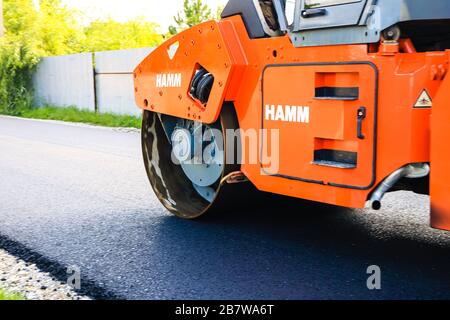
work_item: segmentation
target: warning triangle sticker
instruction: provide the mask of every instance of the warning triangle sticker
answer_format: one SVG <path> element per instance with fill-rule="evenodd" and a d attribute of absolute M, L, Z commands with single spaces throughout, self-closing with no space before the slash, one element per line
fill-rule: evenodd
<path fill-rule="evenodd" d="M 418 99 L 415 105 L 414 104 L 414 108 L 431 108 L 432 106 L 432 99 L 431 97 L 425 89 L 424 89 Z"/>

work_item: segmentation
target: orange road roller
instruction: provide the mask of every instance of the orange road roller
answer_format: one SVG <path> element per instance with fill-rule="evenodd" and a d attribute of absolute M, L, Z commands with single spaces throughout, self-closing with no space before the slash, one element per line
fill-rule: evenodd
<path fill-rule="evenodd" d="M 154 50 L 134 71 L 135 94 L 137 105 L 143 110 L 142 145 L 145 165 L 151 185 L 160 201 L 169 211 L 182 218 L 191 219 L 199 217 L 224 203 L 245 202 L 250 195 L 243 186 L 248 186 L 259 191 L 351 208 L 381 208 L 383 196 L 388 192 L 402 190 L 431 195 L 431 227 L 450 230 L 450 151 L 446 145 L 450 140 L 450 78 L 448 74 L 450 55 L 450 0 L 230 0 L 224 9 L 220 20 L 202 23 L 176 35 Z"/>

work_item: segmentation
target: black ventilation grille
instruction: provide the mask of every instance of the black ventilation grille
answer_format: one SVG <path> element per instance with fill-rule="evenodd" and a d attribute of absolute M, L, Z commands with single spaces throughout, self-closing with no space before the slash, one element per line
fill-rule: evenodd
<path fill-rule="evenodd" d="M 359 87 L 317 87 L 315 90 L 315 99 L 322 99 L 343 100 L 359 100 Z"/>

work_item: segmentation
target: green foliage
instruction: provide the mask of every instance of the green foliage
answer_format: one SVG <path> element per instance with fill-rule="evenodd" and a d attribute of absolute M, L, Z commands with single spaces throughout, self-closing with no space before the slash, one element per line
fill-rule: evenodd
<path fill-rule="evenodd" d="M 37 31 L 36 27 L 38 20 L 38 13 L 34 8 L 31 0 L 3 0 L 4 26 L 7 32 L 7 36 L 9 40 L 14 41 L 27 42 L 28 46 L 33 47 L 37 44 Z"/>
<path fill-rule="evenodd" d="M 111 114 L 107 113 L 101 114 L 84 110 L 80 110 L 74 107 L 68 108 L 58 108 L 49 106 L 41 108 L 25 110 L 21 113 L 22 117 L 37 119 L 59 120 L 63 121 L 85 123 L 110 127 L 116 127 L 141 128 L 141 118 L 132 116 Z"/>
<path fill-rule="evenodd" d="M 35 8 L 31 0 L 4 0 L 4 14 L 6 37 L 12 41 L 17 41 L 24 44 L 38 56 L 48 56 L 70 54 L 89 51 L 89 52 L 130 48 L 146 47 L 158 45 L 163 41 L 163 37 L 157 33 L 158 25 L 146 21 L 142 18 L 123 23 L 118 22 L 111 19 L 94 21 L 87 26 L 82 26 L 77 20 L 79 13 L 75 10 L 67 8 L 60 0 L 40 0 L 39 11 Z"/>
<path fill-rule="evenodd" d="M 77 12 L 61 5 L 61 0 L 40 0 L 40 5 L 38 19 L 38 23 L 36 26 L 38 38 L 38 51 L 42 56 L 61 55 L 75 53 L 82 51 L 82 46 L 85 36 L 83 33 L 83 29 L 77 22 Z"/>
<path fill-rule="evenodd" d="M 155 46 L 161 43 L 163 38 L 157 31 L 157 25 L 147 22 L 143 18 L 124 23 L 120 23 L 112 20 L 96 21 L 87 26 L 83 26 L 77 22 L 78 12 L 68 8 L 62 4 L 61 0 L 39 0 L 39 10 L 34 5 L 32 0 L 3 0 L 4 24 L 7 33 L 0 41 L 0 112 L 14 115 L 18 115 L 32 106 L 32 93 L 31 80 L 34 69 L 38 62 L 40 57 L 47 56 L 71 54 L 75 53 Z"/>
<path fill-rule="evenodd" d="M 117 22 L 111 19 L 107 20 L 100 20 L 92 22 L 84 31 L 85 35 L 85 43 L 83 47 L 84 51 L 94 52 L 95 51 L 116 50 L 133 48 L 157 46 L 163 41 L 163 37 L 156 32 L 158 26 L 154 23 L 146 22 L 144 18 L 142 18 L 123 23 Z"/>
<path fill-rule="evenodd" d="M 4 22 L 6 30 L 6 35 L 0 39 L 0 112 L 17 115 L 23 110 L 30 107 L 32 99 L 30 82 L 33 70 L 38 61 L 36 52 L 38 43 L 36 26 L 38 19 L 38 15 L 34 8 L 30 0 L 4 0 Z"/>
<path fill-rule="evenodd" d="M 0 289 L 0 301 L 5 300 L 26 300 L 21 295 L 15 294 L 10 294 L 5 292 L 4 290 Z"/>
<path fill-rule="evenodd" d="M 80 44 L 83 37 L 82 28 L 77 25 L 76 20 L 76 12 L 61 5 L 60 0 L 41 0 L 38 11 L 33 4 L 32 0 L 3 0 L 4 4 L 4 21 L 6 32 L 6 39 L 11 42 L 17 42 L 26 47 L 37 56 L 47 56 L 74 53 L 79 51 L 81 48 Z"/>
<path fill-rule="evenodd" d="M 32 53 L 32 49 L 25 44 L 5 38 L 0 40 L 0 112 L 17 115 L 23 110 L 30 108 L 32 104 L 32 100 L 31 79 L 34 68 L 38 61 L 37 56 Z"/>
<path fill-rule="evenodd" d="M 183 11 L 177 14 L 174 19 L 176 26 L 169 26 L 169 34 L 174 35 L 184 30 L 192 27 L 205 21 L 213 19 L 214 17 L 210 9 L 207 4 L 204 4 L 202 0 L 184 0 Z"/>
<path fill-rule="evenodd" d="M 218 20 L 222 19 L 221 18 L 221 15 L 225 7 L 224 5 L 219 5 L 221 6 L 217 6 L 219 7 L 217 8 L 215 16 L 217 17 L 214 17 Z"/>

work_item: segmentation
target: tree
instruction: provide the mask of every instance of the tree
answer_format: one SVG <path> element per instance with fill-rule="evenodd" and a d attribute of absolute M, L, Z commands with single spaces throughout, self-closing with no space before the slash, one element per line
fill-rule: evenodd
<path fill-rule="evenodd" d="M 40 0 L 39 11 L 32 0 L 4 0 L 4 20 L 6 32 L 6 37 L 13 42 L 20 43 L 39 56 L 59 55 L 73 53 L 77 52 L 81 49 L 79 45 L 83 36 L 83 29 L 76 23 L 77 12 L 62 5 L 60 0 Z"/>
<path fill-rule="evenodd" d="M 4 14 L 4 24 L 6 31 L 5 36 L 0 39 L 0 112 L 5 112 L 11 114 L 19 114 L 21 110 L 28 109 L 31 105 L 32 98 L 31 91 L 31 78 L 33 70 L 38 61 L 38 57 L 35 53 L 39 42 L 38 37 L 37 26 L 38 14 L 30 0 L 6 0 L 3 2 Z"/>
<path fill-rule="evenodd" d="M 147 22 L 142 18 L 141 18 L 123 23 L 118 22 L 111 19 L 107 20 L 98 20 L 91 23 L 84 31 L 85 36 L 83 50 L 92 52 L 96 51 L 115 50 L 135 48 L 157 46 L 162 42 L 163 38 L 157 31 L 157 25 L 153 23 Z"/>
<path fill-rule="evenodd" d="M 7 37 L 16 41 L 32 43 L 36 43 L 37 32 L 36 25 L 37 27 L 38 14 L 33 5 L 31 0 L 5 0 L 3 4 L 4 10 L 4 25 Z"/>
<path fill-rule="evenodd" d="M 60 55 L 76 53 L 82 50 L 82 43 L 84 38 L 83 29 L 77 22 L 77 16 L 78 12 L 74 10 L 62 5 L 60 0 L 40 0 L 38 32 L 39 36 L 39 41 L 38 50 L 44 55 Z"/>
<path fill-rule="evenodd" d="M 0 0 L 0 37 L 2 37 L 4 33 L 3 18 L 3 5 L 2 0 Z"/>
<path fill-rule="evenodd" d="M 183 11 L 178 13 L 174 18 L 176 26 L 169 26 L 169 34 L 174 35 L 181 31 L 185 30 L 205 21 L 213 19 L 213 15 L 210 9 L 207 4 L 203 4 L 202 0 L 184 0 Z"/>
<path fill-rule="evenodd" d="M 221 15 L 224 10 L 225 6 L 223 5 L 221 5 L 217 8 L 216 13 L 216 19 L 219 20 L 221 19 Z"/>
<path fill-rule="evenodd" d="M 92 52 L 106 50 L 155 46 L 162 42 L 162 36 L 157 33 L 157 25 L 147 22 L 143 18 L 124 23 L 120 23 L 112 20 L 96 21 L 86 27 L 77 22 L 78 12 L 63 5 L 61 0 L 40 0 L 37 7 L 35 0 L 3 0 L 5 36 L 0 38 L 0 113 L 17 114 L 31 107 L 32 101 L 32 91 L 31 80 L 34 69 L 38 62 L 40 57 L 46 56 L 70 54 L 86 51 Z"/>
<path fill-rule="evenodd" d="M 77 22 L 80 13 L 62 4 L 61 0 L 39 0 L 39 10 L 34 6 L 32 0 L 4 0 L 5 12 L 5 25 L 8 39 L 12 42 L 23 45 L 38 56 L 47 56 L 71 54 L 83 52 L 90 52 L 155 46 L 160 44 L 164 38 L 157 32 L 158 25 L 148 22 L 142 18 L 123 23 L 118 22 L 111 19 L 94 21 L 86 27 Z"/>

